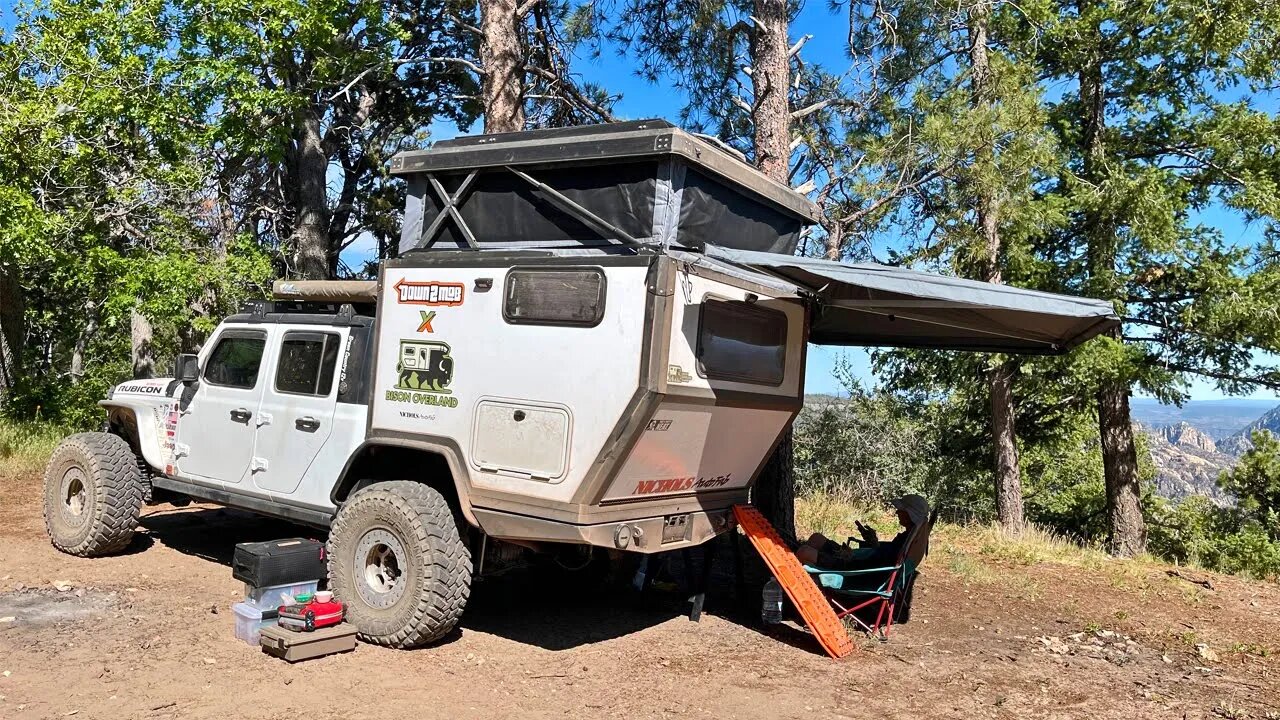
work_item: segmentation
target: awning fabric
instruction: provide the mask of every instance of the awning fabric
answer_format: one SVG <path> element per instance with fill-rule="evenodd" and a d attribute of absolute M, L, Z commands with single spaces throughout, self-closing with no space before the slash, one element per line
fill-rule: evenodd
<path fill-rule="evenodd" d="M 706 245 L 705 255 L 779 277 L 803 288 L 820 300 L 811 325 L 810 342 L 823 345 L 893 346 L 1034 354 L 1059 354 L 1120 324 L 1110 302 L 1023 289 L 873 264 L 855 264 Z"/>

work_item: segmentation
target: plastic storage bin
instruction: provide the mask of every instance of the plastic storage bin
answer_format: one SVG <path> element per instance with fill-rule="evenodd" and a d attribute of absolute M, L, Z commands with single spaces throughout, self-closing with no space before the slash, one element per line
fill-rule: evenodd
<path fill-rule="evenodd" d="M 232 608 L 235 624 L 234 634 L 236 638 L 254 646 L 259 645 L 260 635 L 263 628 L 276 624 L 277 620 L 273 612 L 270 617 L 264 617 L 263 611 L 242 602 L 234 604 Z"/>
<path fill-rule="evenodd" d="M 246 584 L 244 604 L 261 611 L 275 611 L 279 606 L 293 604 L 298 595 L 310 593 L 314 594 L 318 588 L 318 581 L 312 581 L 263 587 L 257 587 Z"/>

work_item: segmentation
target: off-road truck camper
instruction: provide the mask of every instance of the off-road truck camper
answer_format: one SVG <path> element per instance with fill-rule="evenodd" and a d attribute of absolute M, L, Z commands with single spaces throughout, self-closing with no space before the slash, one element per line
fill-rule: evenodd
<path fill-rule="evenodd" d="M 174 378 L 123 382 L 106 401 L 107 431 L 70 436 L 51 458 L 45 481 L 45 521 L 56 548 L 89 557 L 127 546 L 143 502 L 196 498 L 329 528 L 329 583 L 365 640 L 403 648 L 431 642 L 455 627 L 486 551 L 504 543 L 543 550 L 572 546 L 648 554 L 697 545 L 731 528 L 731 505 L 746 501 L 753 482 L 802 404 L 807 341 L 1058 352 L 1115 325 L 1107 304 L 878 267 L 793 258 L 800 232 L 818 216 L 810 200 L 760 175 L 732 152 L 656 120 L 590 127 L 459 138 L 395 157 L 391 171 L 407 181 L 408 198 L 397 256 L 381 263 L 377 282 L 277 282 L 273 297 L 223 321 L 197 356 L 179 356 Z"/>

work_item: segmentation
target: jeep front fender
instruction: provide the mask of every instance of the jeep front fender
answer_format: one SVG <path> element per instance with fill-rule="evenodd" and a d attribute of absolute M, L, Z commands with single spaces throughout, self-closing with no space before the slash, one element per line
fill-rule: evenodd
<path fill-rule="evenodd" d="M 163 474 L 169 464 L 172 451 L 172 437 L 168 434 L 171 415 L 176 415 L 176 401 L 166 398 L 162 400 L 123 398 L 118 397 L 108 400 L 99 401 L 99 405 L 107 409 L 110 424 L 120 426 L 128 440 L 151 468 Z"/>

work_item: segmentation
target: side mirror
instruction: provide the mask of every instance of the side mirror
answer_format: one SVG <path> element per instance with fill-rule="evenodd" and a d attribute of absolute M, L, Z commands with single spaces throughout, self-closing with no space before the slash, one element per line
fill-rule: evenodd
<path fill-rule="evenodd" d="M 199 373 L 198 356 L 194 354 L 179 354 L 175 361 L 175 378 L 183 383 L 188 384 L 195 382 L 199 377 Z"/>

